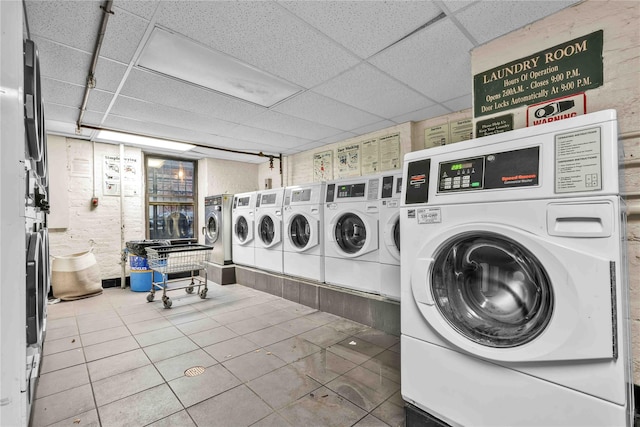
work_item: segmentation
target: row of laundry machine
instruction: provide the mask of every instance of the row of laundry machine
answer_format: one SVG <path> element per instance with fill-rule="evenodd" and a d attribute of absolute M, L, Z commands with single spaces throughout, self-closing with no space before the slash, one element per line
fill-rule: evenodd
<path fill-rule="evenodd" d="M 15 329 L 16 337 L 7 338 L 7 342 L 26 342 L 26 369 L 22 391 L 25 397 L 27 418 L 30 410 L 39 373 L 46 328 L 48 296 L 50 285 L 49 240 L 47 222 L 47 215 L 49 211 L 49 180 L 47 158 L 47 146 L 44 116 L 44 102 L 41 95 L 40 70 L 38 51 L 34 42 L 26 39 L 23 44 L 24 52 L 24 113 L 25 135 L 24 185 L 25 193 L 24 215 L 25 221 L 25 248 L 24 261 L 26 265 L 25 285 L 26 291 L 26 311 L 25 328 Z"/>
<path fill-rule="evenodd" d="M 232 245 L 233 263 L 384 296 L 396 300 L 400 299 L 400 241 L 399 210 L 402 175 L 401 171 L 391 171 L 381 174 L 238 194 L 234 196 L 232 210 Z"/>

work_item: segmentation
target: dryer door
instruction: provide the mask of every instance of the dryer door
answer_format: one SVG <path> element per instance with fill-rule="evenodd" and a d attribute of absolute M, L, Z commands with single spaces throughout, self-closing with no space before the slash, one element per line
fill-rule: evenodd
<path fill-rule="evenodd" d="M 211 245 L 217 242 L 219 235 L 219 220 L 218 216 L 214 213 L 210 213 L 207 219 L 207 223 L 205 229 L 205 235 L 207 244 Z"/>
<path fill-rule="evenodd" d="M 234 243 L 241 245 L 246 245 L 253 240 L 253 219 L 243 214 L 239 214 L 238 216 L 234 217 Z"/>
<path fill-rule="evenodd" d="M 272 214 L 263 214 L 258 221 L 257 235 L 258 235 L 257 241 L 259 246 L 266 248 L 270 248 L 280 243 L 281 241 L 281 234 L 282 222 L 280 218 Z"/>
<path fill-rule="evenodd" d="M 337 214 L 329 225 L 329 240 L 333 242 L 342 256 L 352 258 L 358 257 L 378 249 L 378 228 L 377 219 L 358 211 L 344 211 Z"/>
<path fill-rule="evenodd" d="M 510 361 L 608 359 L 616 357 L 616 345 L 613 338 L 611 282 L 612 283 L 610 260 L 600 258 L 511 227 L 485 223 L 478 223 L 455 227 L 430 240 L 418 252 L 411 273 L 411 290 L 418 306 L 425 319 L 444 339 L 466 352 L 491 360 Z"/>
<path fill-rule="evenodd" d="M 297 252 L 303 252 L 318 245 L 319 241 L 319 229 L 320 223 L 318 219 L 309 216 L 302 213 L 298 213 L 293 215 L 289 220 L 288 227 L 288 238 L 292 245 L 292 249 Z"/>

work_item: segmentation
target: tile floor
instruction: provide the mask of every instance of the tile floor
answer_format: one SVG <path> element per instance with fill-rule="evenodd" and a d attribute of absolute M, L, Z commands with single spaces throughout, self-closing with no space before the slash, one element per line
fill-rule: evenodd
<path fill-rule="evenodd" d="M 165 310 L 159 298 L 148 304 L 146 294 L 115 288 L 106 288 L 101 296 L 49 305 L 47 331 L 40 377 L 32 415 L 31 427 L 50 426 L 225 426 L 404 426 L 403 402 L 400 393 L 400 349 L 399 338 L 351 321 L 240 285 L 212 286 L 206 300 L 177 289 L 169 293 L 174 307 Z M 185 375 L 186 369 L 203 366 L 205 372 L 191 377 Z"/>

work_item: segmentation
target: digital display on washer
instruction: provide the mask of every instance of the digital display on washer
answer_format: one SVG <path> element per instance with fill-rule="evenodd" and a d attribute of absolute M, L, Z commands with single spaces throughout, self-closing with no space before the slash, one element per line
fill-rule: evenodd
<path fill-rule="evenodd" d="M 439 175 L 438 192 L 441 193 L 474 190 L 481 190 L 535 186 L 539 184 L 539 146 L 515 150 L 489 154 L 479 157 L 439 163 Z"/>
<path fill-rule="evenodd" d="M 446 192 L 468 190 L 483 189 L 484 167 L 485 156 L 470 159 L 458 160 L 451 162 L 439 163 L 439 175 L 438 192 Z"/>
<path fill-rule="evenodd" d="M 357 184 L 343 185 L 339 185 L 337 191 L 337 198 L 345 198 L 364 197 L 365 195 L 366 183 L 359 183 Z"/>
<path fill-rule="evenodd" d="M 250 204 L 250 197 L 248 196 L 246 197 L 238 197 L 237 200 L 237 207 L 242 207 L 249 206 Z"/>
<path fill-rule="evenodd" d="M 291 197 L 291 201 L 294 202 L 307 202 L 311 200 L 311 189 L 304 189 L 302 190 L 298 190 L 292 191 Z"/>
<path fill-rule="evenodd" d="M 261 198 L 261 205 L 272 205 L 276 203 L 277 193 L 272 193 L 274 194 L 263 194 Z"/>

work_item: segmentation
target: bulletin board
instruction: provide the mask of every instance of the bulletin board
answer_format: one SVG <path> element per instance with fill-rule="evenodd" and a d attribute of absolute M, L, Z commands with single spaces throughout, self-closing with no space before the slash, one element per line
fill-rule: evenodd
<path fill-rule="evenodd" d="M 394 170 L 402 168 L 401 160 L 400 137 L 400 133 L 390 135 L 379 138 L 380 171 Z"/>
<path fill-rule="evenodd" d="M 338 147 L 336 151 L 337 165 L 337 174 L 336 178 L 341 178 L 355 176 L 360 176 L 361 172 L 360 164 L 361 146 L 359 143 L 355 143 L 340 147 Z"/>
<path fill-rule="evenodd" d="M 367 175 L 374 174 L 379 172 L 379 164 L 380 158 L 379 147 L 379 143 L 378 139 L 371 139 L 361 143 L 361 175 Z"/>
<path fill-rule="evenodd" d="M 333 179 L 333 152 L 330 150 L 318 153 L 315 153 L 313 157 L 313 178 L 314 182 L 325 181 Z"/>

